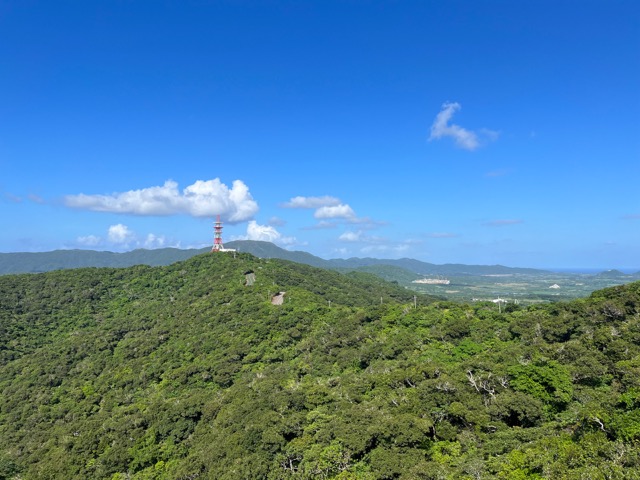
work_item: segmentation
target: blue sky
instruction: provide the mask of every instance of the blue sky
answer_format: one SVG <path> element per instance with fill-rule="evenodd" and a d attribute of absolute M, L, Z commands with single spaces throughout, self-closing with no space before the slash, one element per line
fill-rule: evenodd
<path fill-rule="evenodd" d="M 85 248 L 116 251 L 166 246 L 201 247 L 212 243 L 212 217 L 222 214 L 225 240 L 246 238 L 272 241 L 285 248 L 308 251 L 325 258 L 371 256 L 382 258 L 411 257 L 434 263 L 498 264 L 529 267 L 640 268 L 640 3 L 634 0 L 446 1 L 31 1 L 0 1 L 0 251 L 45 251 L 62 248 Z"/>

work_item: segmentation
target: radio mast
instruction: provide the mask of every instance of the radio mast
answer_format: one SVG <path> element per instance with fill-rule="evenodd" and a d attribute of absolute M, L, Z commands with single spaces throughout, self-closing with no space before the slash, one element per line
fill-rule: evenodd
<path fill-rule="evenodd" d="M 222 228 L 223 230 L 221 219 L 219 214 L 218 214 L 215 221 L 214 226 L 214 239 L 213 246 L 211 251 L 216 252 L 224 250 L 222 239 Z"/>
<path fill-rule="evenodd" d="M 221 219 L 219 214 L 218 214 L 214 223 L 214 239 L 213 246 L 211 252 L 235 252 L 235 249 L 226 249 L 223 244 L 222 237 L 222 232 L 223 228 Z"/>

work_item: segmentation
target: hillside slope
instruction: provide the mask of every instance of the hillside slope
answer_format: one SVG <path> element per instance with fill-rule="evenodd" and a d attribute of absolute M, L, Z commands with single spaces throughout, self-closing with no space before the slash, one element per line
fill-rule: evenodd
<path fill-rule="evenodd" d="M 312 479 L 637 478 L 640 467 L 640 282 L 599 292 L 586 300 L 499 313 L 494 304 L 461 305 L 418 297 L 415 309 L 413 294 L 365 274 L 346 275 L 288 262 L 218 254 L 202 255 L 171 266 L 76 270 L 0 277 L 0 478 L 47 479 Z M 283 305 L 272 305 L 271 297 L 285 291 Z"/>

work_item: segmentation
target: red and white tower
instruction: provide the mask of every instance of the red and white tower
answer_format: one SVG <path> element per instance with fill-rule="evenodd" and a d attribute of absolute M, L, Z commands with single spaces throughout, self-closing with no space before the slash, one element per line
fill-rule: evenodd
<path fill-rule="evenodd" d="M 215 221 L 214 226 L 214 241 L 213 246 L 211 252 L 225 251 L 223 244 L 222 239 L 222 229 L 223 229 L 221 220 L 219 214 L 218 214 Z"/>

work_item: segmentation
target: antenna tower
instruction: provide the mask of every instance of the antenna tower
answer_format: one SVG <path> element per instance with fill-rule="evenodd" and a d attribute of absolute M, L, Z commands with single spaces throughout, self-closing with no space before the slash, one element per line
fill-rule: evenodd
<path fill-rule="evenodd" d="M 214 241 L 213 246 L 211 251 L 216 252 L 224 250 L 222 239 L 222 229 L 223 229 L 221 220 L 219 214 L 218 214 L 215 221 L 214 226 Z"/>

